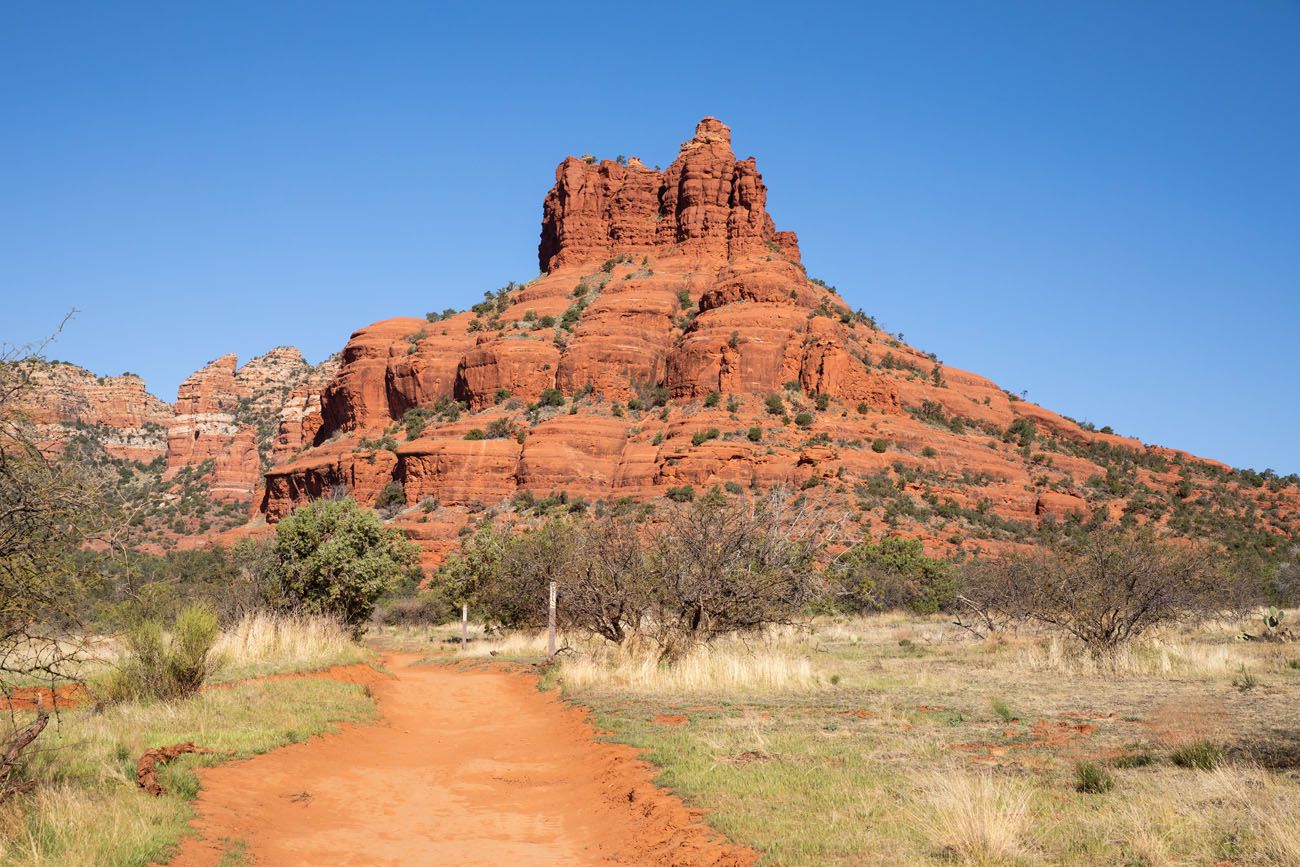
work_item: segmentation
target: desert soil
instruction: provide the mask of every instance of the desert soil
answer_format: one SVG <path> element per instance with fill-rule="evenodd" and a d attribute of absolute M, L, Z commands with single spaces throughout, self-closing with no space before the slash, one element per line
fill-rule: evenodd
<path fill-rule="evenodd" d="M 495 670 L 464 671 L 441 665 L 420 665 L 414 655 L 392 654 L 384 661 L 394 676 L 376 679 L 370 686 L 381 712 L 379 724 L 353 727 L 251 759 L 203 769 L 194 826 L 199 836 L 186 838 L 173 866 L 214 865 L 230 850 L 256 865 L 403 865 L 602 864 L 741 865 L 754 863 L 756 853 L 730 844 L 702 823 L 700 814 L 651 782 L 654 772 L 631 748 L 598 741 L 583 712 L 536 688 L 536 678 Z"/>

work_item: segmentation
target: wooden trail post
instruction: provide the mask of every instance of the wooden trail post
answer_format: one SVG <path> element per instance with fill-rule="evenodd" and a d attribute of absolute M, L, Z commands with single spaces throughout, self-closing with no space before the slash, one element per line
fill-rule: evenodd
<path fill-rule="evenodd" d="M 462 607 L 461 636 L 461 651 L 465 652 L 467 646 L 468 630 L 468 604 L 463 602 Z"/>
<path fill-rule="evenodd" d="M 557 619 L 556 615 L 557 599 L 557 582 L 551 581 L 549 587 L 548 628 L 548 659 L 553 660 L 556 654 L 556 641 Z"/>

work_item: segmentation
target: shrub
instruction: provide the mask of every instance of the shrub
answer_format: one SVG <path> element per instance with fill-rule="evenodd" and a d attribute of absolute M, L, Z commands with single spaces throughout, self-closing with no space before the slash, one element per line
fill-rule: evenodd
<path fill-rule="evenodd" d="M 375 513 L 361 508 L 350 499 L 311 502 L 294 510 L 277 525 L 273 559 L 268 576 L 268 596 L 274 607 L 288 612 L 330 615 L 359 635 L 380 597 L 395 590 L 404 581 L 413 584 L 418 575 L 418 548 L 407 541 L 402 533 L 385 527 Z"/>
<path fill-rule="evenodd" d="M 825 394 L 818 394 L 815 400 L 815 404 L 818 411 L 824 411 L 828 409 L 829 403 L 829 395 Z"/>
<path fill-rule="evenodd" d="M 377 607 L 372 619 L 375 623 L 392 626 L 436 626 L 457 620 L 460 615 L 459 607 L 451 601 L 444 588 L 439 588 L 431 591 L 421 592 L 411 596 L 395 598 Z"/>
<path fill-rule="evenodd" d="M 754 426 L 748 429 L 747 436 L 750 441 L 756 443 L 762 440 L 762 427 Z"/>
<path fill-rule="evenodd" d="M 405 492 L 402 485 L 396 481 L 391 481 L 383 488 L 376 499 L 375 508 L 387 517 L 391 517 L 407 503 Z"/>
<path fill-rule="evenodd" d="M 922 449 L 921 455 L 925 457 L 930 458 L 937 456 L 937 450 L 930 446 L 927 446 Z"/>
<path fill-rule="evenodd" d="M 711 391 L 706 397 L 704 401 L 704 406 L 709 408 L 716 407 L 720 403 L 721 395 L 719 391 Z"/>
<path fill-rule="evenodd" d="M 856 408 L 857 413 L 862 415 L 868 414 L 870 409 L 869 405 L 865 402 L 859 402 Z"/>
<path fill-rule="evenodd" d="M 882 438 L 877 438 L 872 441 L 871 447 L 873 452 L 878 453 L 883 453 L 887 451 L 889 445 L 887 440 Z"/>
<path fill-rule="evenodd" d="M 961 601 L 966 612 L 989 624 L 992 620 L 1031 621 L 1060 630 L 1079 640 L 1095 658 L 1112 657 L 1114 652 L 1158 625 L 1197 622 L 1213 615 L 1241 609 L 1250 589 L 1225 573 L 1225 563 L 1206 548 L 1173 545 L 1156 538 L 1150 530 L 1131 530 L 1123 527 L 1083 526 L 1071 536 L 1059 536 L 1031 553 L 1006 555 L 996 560 L 972 564 L 966 571 Z"/>
<path fill-rule="evenodd" d="M 498 418 L 490 422 L 484 434 L 485 438 L 493 439 L 498 438 L 510 438 L 514 436 L 515 432 L 515 426 L 509 418 Z"/>
<path fill-rule="evenodd" d="M 706 441 L 718 438 L 721 432 L 716 428 L 712 428 L 705 431 L 697 431 L 692 437 L 692 444 L 696 446 L 700 445 Z"/>
<path fill-rule="evenodd" d="M 196 603 L 188 607 L 176 618 L 171 636 L 165 636 L 161 624 L 153 620 L 145 620 L 127 633 L 126 652 L 115 669 L 100 683 L 94 687 L 97 699 L 106 703 L 127 701 L 171 700 L 195 694 L 219 664 L 210 652 L 219 632 L 217 616 L 209 607 Z"/>
<path fill-rule="evenodd" d="M 463 439 L 468 440 L 482 440 L 486 438 L 485 432 L 479 428 L 472 428 L 464 435 Z"/>
<path fill-rule="evenodd" d="M 1006 723 L 1010 723 L 1016 721 L 1016 715 L 1005 701 L 1001 699 L 994 699 L 991 703 L 992 708 L 997 715 Z"/>
<path fill-rule="evenodd" d="M 538 401 L 539 406 L 554 407 L 562 406 L 565 402 L 565 397 L 560 389 L 551 387 L 543 390 Z"/>
<path fill-rule="evenodd" d="M 1121 756 L 1114 761 L 1114 765 L 1119 768 L 1130 769 L 1150 766 L 1155 763 L 1155 758 L 1148 752 L 1145 750 Z"/>
<path fill-rule="evenodd" d="M 785 411 L 785 406 L 780 394 L 771 394 L 765 400 L 765 405 L 769 414 L 774 415 L 783 415 Z"/>
<path fill-rule="evenodd" d="M 1006 430 L 1003 435 L 1003 440 L 1007 442 L 1015 441 L 1022 447 L 1027 447 L 1032 443 L 1036 433 L 1036 425 L 1033 420 L 1025 417 L 1018 417 Z"/>
<path fill-rule="evenodd" d="M 402 422 L 406 429 L 408 440 L 417 439 L 434 415 L 433 410 L 422 407 L 415 407 L 406 411 L 403 417 Z"/>
<path fill-rule="evenodd" d="M 866 541 L 858 544 L 840 556 L 828 569 L 828 585 L 835 590 L 842 605 L 852 611 L 907 609 L 920 613 L 931 613 L 952 608 L 956 598 L 956 577 L 950 563 L 926 556 L 921 540 L 890 536 L 876 542 Z"/>
<path fill-rule="evenodd" d="M 797 414 L 794 420 L 797 425 L 802 428 L 807 428 L 813 423 L 813 417 L 811 413 L 806 411 L 802 411 Z"/>
<path fill-rule="evenodd" d="M 1075 787 L 1078 792 L 1090 794 L 1103 794 L 1113 789 L 1115 781 L 1113 775 L 1108 771 L 1091 762 L 1081 761 L 1076 764 L 1074 769 Z"/>
<path fill-rule="evenodd" d="M 693 486 L 688 484 L 684 486 L 669 488 L 664 496 L 675 502 L 689 502 L 695 500 L 695 492 Z"/>

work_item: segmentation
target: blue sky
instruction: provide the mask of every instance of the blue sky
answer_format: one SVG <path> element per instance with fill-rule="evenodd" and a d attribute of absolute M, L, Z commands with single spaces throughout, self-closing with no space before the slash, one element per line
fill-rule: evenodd
<path fill-rule="evenodd" d="M 778 227 L 798 231 L 809 270 L 919 347 L 1071 416 L 1242 466 L 1300 472 L 1300 4 L 1283 0 L 1022 2 L 908 2 L 840 4 L 144 3 L 9 3 L 0 5 L 0 339 L 14 344 L 44 335 L 71 306 L 82 310 L 50 353 L 103 374 L 134 370 L 168 401 L 184 375 L 226 351 L 245 359 L 281 343 L 299 346 L 314 362 L 340 348 L 351 331 L 376 319 L 474 303 L 484 290 L 535 275 L 541 200 L 565 154 L 630 155 L 667 165 L 700 116 L 714 113 L 732 126 L 738 156 L 756 155 Z"/>

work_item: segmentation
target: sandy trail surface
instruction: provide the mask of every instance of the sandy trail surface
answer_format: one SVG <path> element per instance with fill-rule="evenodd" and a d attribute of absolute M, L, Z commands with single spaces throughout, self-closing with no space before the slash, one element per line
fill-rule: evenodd
<path fill-rule="evenodd" d="M 461 671 L 445 665 L 415 665 L 418 656 L 395 654 L 385 660 L 395 677 L 378 679 L 371 686 L 382 716 L 378 724 L 353 727 L 250 759 L 201 770 L 202 789 L 194 825 L 200 836 L 187 838 L 172 865 L 213 865 L 232 847 L 255 865 L 584 865 L 605 864 L 748 865 L 757 859 L 752 851 L 729 844 L 701 822 L 700 815 L 651 783 L 653 772 L 630 748 L 596 741 L 583 713 L 536 689 L 536 678 L 499 671 Z"/>

